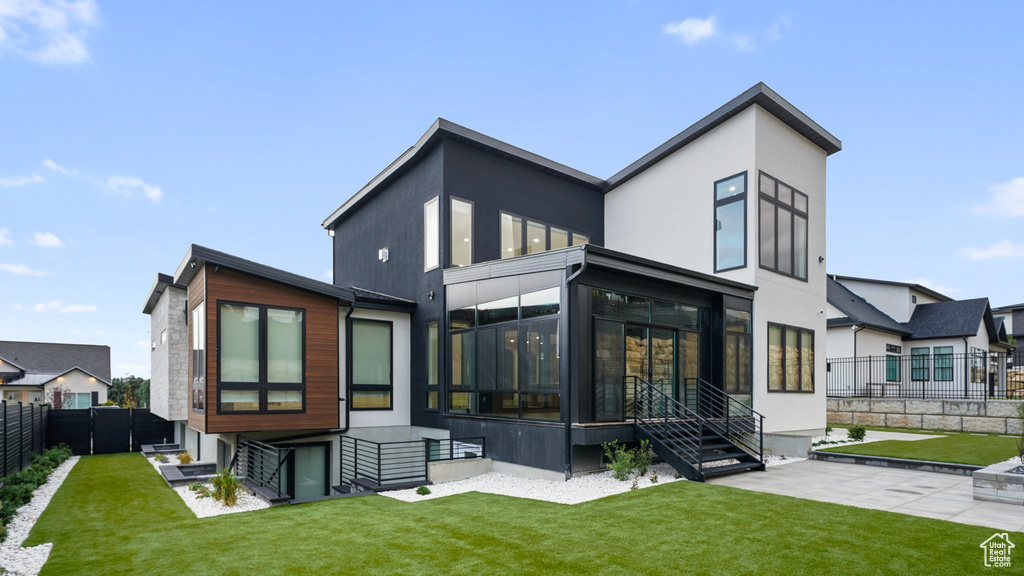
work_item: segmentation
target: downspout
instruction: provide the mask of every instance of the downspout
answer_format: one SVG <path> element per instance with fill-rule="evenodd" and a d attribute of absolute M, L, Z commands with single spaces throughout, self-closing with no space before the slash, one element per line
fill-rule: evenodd
<path fill-rule="evenodd" d="M 566 392 L 567 397 L 566 401 L 567 411 L 565 427 L 565 475 L 567 480 L 572 477 L 572 444 L 571 440 L 572 406 L 571 363 L 570 361 L 570 376 L 566 383 Z M 579 270 L 572 274 L 566 279 L 565 284 L 567 290 L 566 307 L 566 322 L 572 323 L 571 307 L 572 293 L 571 295 L 572 281 L 581 275 L 587 268 L 587 262 L 585 249 L 586 245 L 582 245 L 580 248 L 584 253 L 584 258 Z M 567 350 L 571 350 L 571 342 L 567 340 Z M 571 361 L 571 352 L 569 355 Z"/>

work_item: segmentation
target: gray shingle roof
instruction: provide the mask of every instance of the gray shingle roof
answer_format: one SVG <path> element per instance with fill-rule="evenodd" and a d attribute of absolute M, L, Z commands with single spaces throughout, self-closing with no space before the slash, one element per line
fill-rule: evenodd
<path fill-rule="evenodd" d="M 912 334 L 908 339 L 918 340 L 923 339 L 960 337 L 977 335 L 980 325 L 985 318 L 985 313 L 988 308 L 988 298 L 979 298 L 967 300 L 952 301 L 918 305 L 909 321 L 905 325 Z"/>
<path fill-rule="evenodd" d="M 874 328 L 902 335 L 910 334 L 908 328 L 899 323 L 872 305 L 860 296 L 854 293 L 831 277 L 827 277 L 827 302 L 847 315 L 845 319 L 841 318 L 827 320 L 827 326 L 840 326 L 858 324 L 864 324 Z"/>
<path fill-rule="evenodd" d="M 0 356 L 22 367 L 28 372 L 54 373 L 59 374 L 77 367 L 108 383 L 111 377 L 110 356 L 110 347 L 102 345 L 64 344 L 9 341 L 0 341 Z"/>

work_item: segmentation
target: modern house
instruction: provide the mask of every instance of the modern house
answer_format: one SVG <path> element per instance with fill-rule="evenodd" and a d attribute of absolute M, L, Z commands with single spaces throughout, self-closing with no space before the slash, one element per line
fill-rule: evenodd
<path fill-rule="evenodd" d="M 838 396 L 957 397 L 965 398 L 1007 395 L 1007 354 L 1015 349 L 1009 341 L 1004 323 L 996 321 L 987 298 L 955 300 L 919 284 L 832 275 L 828 279 L 828 308 L 829 394 Z"/>
<path fill-rule="evenodd" d="M 1015 342 L 1020 341 L 1024 338 L 1024 302 L 1019 304 L 1004 306 L 992 309 L 993 318 L 996 323 L 1001 323 L 1003 328 L 1010 339 Z M 1024 368 L 1024 347 L 1018 347 L 1011 356 L 1012 365 L 1017 368 Z"/>
<path fill-rule="evenodd" d="M 107 392 L 110 385 L 110 347 L 103 345 L 62 344 L 32 342 L 0 341 L 0 391 L 3 395 L 2 400 L 11 403 L 37 404 L 48 403 L 55 409 L 86 408 L 107 402 Z"/>
<path fill-rule="evenodd" d="M 334 284 L 327 284 L 193 245 L 173 275 L 158 275 L 143 310 L 152 317 L 155 346 L 151 389 L 153 412 L 179 422 L 179 440 L 199 458 L 252 462 L 252 448 L 288 450 L 282 472 L 291 497 L 310 496 L 359 477 L 359 443 L 422 442 L 429 457 L 447 440 L 448 451 L 486 452 L 497 471 L 565 478 L 602 468 L 602 442 L 650 439 L 659 455 L 690 477 L 761 468 L 764 447 L 783 434 L 811 436 L 825 428 L 825 390 L 814 381 L 825 371 L 826 290 L 825 243 L 826 158 L 842 148 L 838 140 L 764 84 L 758 84 L 605 181 L 439 118 L 416 143 L 321 223 L 333 240 Z"/>

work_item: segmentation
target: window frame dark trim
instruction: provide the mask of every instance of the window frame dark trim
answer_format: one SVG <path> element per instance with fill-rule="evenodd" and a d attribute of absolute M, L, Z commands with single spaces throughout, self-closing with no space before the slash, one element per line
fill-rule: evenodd
<path fill-rule="evenodd" d="M 195 381 L 196 374 L 195 343 L 195 328 L 190 321 L 198 308 L 203 307 L 200 316 L 206 316 L 208 312 L 205 305 L 205 298 L 188 311 L 186 315 L 186 326 L 189 331 L 190 341 L 190 354 L 193 362 L 193 366 L 189 378 L 189 396 L 190 412 L 198 414 L 205 414 L 208 403 L 208 343 L 206 327 L 208 317 L 204 318 L 203 331 L 204 348 L 202 350 L 203 363 L 202 370 L 202 382 L 198 389 L 202 396 L 202 408 L 195 408 L 195 393 L 197 389 Z"/>
<path fill-rule="evenodd" d="M 395 378 L 394 371 L 395 362 L 394 355 L 394 321 L 371 318 L 350 317 L 349 320 L 347 350 L 347 356 L 351 365 L 349 390 L 351 394 L 349 411 L 394 411 L 394 382 Z M 386 386 L 373 384 L 356 384 L 354 377 L 354 357 L 353 353 L 354 333 L 355 322 L 377 323 L 389 325 L 389 374 L 390 384 Z M 387 407 L 360 408 L 355 406 L 356 391 L 382 391 L 386 388 L 389 392 L 389 403 Z"/>
<path fill-rule="evenodd" d="M 306 388 L 307 381 L 306 324 L 309 314 L 305 308 L 217 299 L 217 318 L 217 415 L 285 414 L 305 414 L 307 405 Z M 223 382 L 221 375 L 222 364 L 221 357 L 221 340 L 222 336 L 221 321 L 221 305 L 253 306 L 258 308 L 260 313 L 258 343 L 259 382 Z M 269 308 L 302 312 L 302 383 L 270 383 L 267 379 L 268 349 L 267 335 L 268 319 L 267 312 Z M 256 410 L 221 410 L 221 390 L 257 390 L 260 408 Z M 268 394 L 270 390 L 279 391 L 291 391 L 302 390 L 302 410 L 267 410 Z"/>
<path fill-rule="evenodd" d="M 808 278 L 802 278 L 795 273 L 797 261 L 796 250 L 796 216 L 802 216 L 807 221 L 807 248 L 804 255 L 804 268 L 809 278 L 810 230 L 810 197 L 798 189 L 762 170 L 759 169 L 757 182 L 758 192 L 758 267 L 799 281 L 808 282 Z M 770 267 L 761 263 L 761 248 L 760 244 L 761 234 L 761 207 L 760 200 L 764 200 L 770 203 L 774 209 L 774 225 L 775 229 L 774 244 L 774 253 L 775 267 Z M 791 212 L 790 237 L 792 246 L 791 259 L 793 273 L 787 273 L 779 270 L 778 216 L 780 208 Z M 793 193 L 794 200 L 797 194 L 804 196 L 807 200 L 807 210 L 802 212 L 795 208 L 795 200 L 788 207 L 777 200 L 779 184 L 789 187 Z M 760 182 L 762 174 L 775 182 L 774 198 L 760 191 Z"/>
<path fill-rule="evenodd" d="M 815 387 L 816 371 L 813 361 L 811 365 L 811 390 L 800 389 L 794 390 L 787 390 L 785 378 L 785 363 L 786 359 L 785 350 L 785 330 L 794 330 L 798 332 L 807 332 L 811 334 L 813 341 L 813 351 L 816 357 L 817 339 L 816 331 L 812 329 L 769 321 L 767 324 L 766 343 L 769 348 L 769 352 L 766 364 L 767 379 L 766 383 L 767 391 L 774 394 L 778 393 L 799 394 L 815 394 Z M 771 345 L 770 332 L 772 326 L 777 326 L 783 329 L 781 336 L 781 347 L 783 351 L 782 363 L 783 371 L 783 375 L 782 388 L 777 390 L 771 389 L 771 373 L 770 350 Z M 802 365 L 798 364 L 797 374 L 800 388 L 802 388 L 803 381 Z M 802 345 L 803 336 L 801 334 L 798 339 L 798 349 L 803 350 Z"/>
<path fill-rule="evenodd" d="M 903 382 L 902 373 L 902 356 L 888 353 L 886 355 L 886 383 L 893 382 Z M 890 359 L 895 359 L 894 364 L 896 368 L 896 374 L 894 379 L 890 378 L 889 371 Z"/>
<path fill-rule="evenodd" d="M 455 244 L 452 234 L 454 223 L 453 210 L 455 201 L 466 203 L 470 205 L 470 262 L 463 266 L 469 266 L 475 263 L 474 259 L 475 253 L 475 241 L 476 227 L 475 223 L 476 219 L 475 202 L 470 200 L 452 195 L 448 195 L 449 218 L 447 223 L 448 231 L 446 235 L 449 240 L 447 254 L 448 257 L 447 268 L 451 268 L 460 267 L 453 263 L 453 248 Z"/>
<path fill-rule="evenodd" d="M 423 240 L 424 274 L 442 267 L 442 249 L 441 245 L 442 241 L 441 195 L 436 195 L 423 203 L 424 209 L 423 232 Z M 438 232 L 437 245 L 437 265 L 427 268 L 426 265 L 427 250 L 426 243 L 426 205 L 436 200 Z"/>
<path fill-rule="evenodd" d="M 932 348 L 933 382 L 954 382 L 955 370 L 954 346 L 935 346 Z M 937 361 L 940 356 L 945 360 L 949 360 L 949 366 L 937 367 Z M 938 373 L 940 369 L 945 370 L 949 370 L 949 378 L 939 378 Z M 949 352 L 936 352 L 937 349 L 949 350 Z"/>
<path fill-rule="evenodd" d="M 714 182 L 712 187 L 713 211 L 712 229 L 713 235 L 713 257 L 714 273 L 718 273 L 747 268 L 748 262 L 748 214 L 747 203 L 749 192 L 748 171 L 742 171 Z M 743 261 L 742 265 L 725 268 L 718 268 L 718 221 L 717 214 L 719 208 L 737 202 L 743 202 Z M 717 188 L 718 184 L 737 177 L 743 175 L 744 187 L 744 193 L 721 201 L 717 197 Z"/>
<path fill-rule="evenodd" d="M 555 228 L 563 230 L 569 234 L 569 242 L 567 247 L 573 247 L 574 238 L 578 235 L 587 238 L 587 243 L 590 243 L 592 235 L 582 233 L 563 225 L 550 222 L 536 218 L 532 218 L 512 212 L 504 210 L 499 210 L 498 217 L 498 240 L 499 260 L 503 260 L 523 256 L 529 255 L 526 250 L 527 245 L 527 232 L 529 222 L 545 225 L 545 248 L 542 252 L 550 251 L 551 229 Z M 517 218 L 521 220 L 520 233 L 521 231 L 521 254 L 517 256 L 504 257 L 502 251 L 502 241 L 501 237 L 502 231 L 502 220 L 503 216 L 508 216 L 512 218 Z"/>
<path fill-rule="evenodd" d="M 913 347 L 910 349 L 911 355 L 911 382 L 930 382 L 931 370 L 931 347 Z M 923 367 L 915 366 L 915 361 L 919 356 L 924 363 Z M 923 371 L 924 377 L 920 378 L 915 375 L 916 371 Z M 927 351 L 923 354 L 914 354 L 914 350 L 922 350 Z"/>
<path fill-rule="evenodd" d="M 424 323 L 426 348 L 424 357 L 426 364 L 424 367 L 425 371 L 424 390 L 425 390 L 424 403 L 424 410 L 430 412 L 440 412 L 440 394 L 442 375 L 441 365 L 442 361 L 440 332 L 441 326 L 440 318 L 427 318 Z M 437 383 L 432 385 L 429 383 L 430 371 L 429 363 L 430 359 L 429 347 L 430 337 L 430 325 L 435 324 L 437 339 L 435 353 L 435 365 L 437 369 Z M 437 408 L 429 408 L 429 396 L 430 392 L 438 392 Z"/>

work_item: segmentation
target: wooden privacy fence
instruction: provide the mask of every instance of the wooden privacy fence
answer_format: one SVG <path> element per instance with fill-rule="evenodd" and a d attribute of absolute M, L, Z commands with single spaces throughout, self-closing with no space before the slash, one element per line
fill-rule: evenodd
<path fill-rule="evenodd" d="M 31 465 L 31 455 L 41 453 L 47 446 L 46 437 L 48 416 L 50 409 L 46 406 L 32 404 L 24 405 L 20 403 L 10 405 L 4 400 L 0 414 L 2 432 L 0 439 L 0 477 L 19 472 Z"/>
<path fill-rule="evenodd" d="M 173 423 L 151 413 L 149 409 L 137 408 L 95 407 L 84 409 L 50 411 L 46 435 L 48 447 L 66 443 L 75 455 L 108 454 L 141 451 L 141 444 L 160 444 L 172 441 L 174 436 Z"/>

